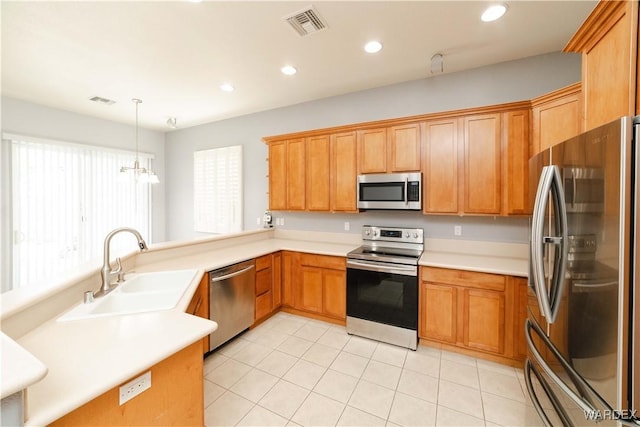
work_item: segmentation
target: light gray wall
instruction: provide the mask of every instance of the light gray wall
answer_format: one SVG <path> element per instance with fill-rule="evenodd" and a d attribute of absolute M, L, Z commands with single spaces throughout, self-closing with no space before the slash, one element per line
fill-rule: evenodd
<path fill-rule="evenodd" d="M 253 229 L 259 227 L 256 222 L 268 206 L 267 191 L 267 148 L 260 138 L 267 136 L 369 121 L 526 100 L 579 81 L 581 77 L 580 56 L 575 54 L 551 53 L 462 72 L 443 75 L 314 101 L 171 132 L 166 135 L 167 215 L 167 236 L 169 240 L 188 239 L 198 234 L 193 231 L 193 151 L 239 144 L 244 145 L 244 229 Z M 453 238 L 453 225 L 463 225 L 463 239 L 527 242 L 527 220 L 520 218 L 498 218 L 443 216 L 433 217 L 415 213 L 394 214 L 375 212 L 363 214 L 316 214 L 277 212 L 274 216 L 284 218 L 286 229 L 344 231 L 344 222 L 350 222 L 351 232 L 358 232 L 362 224 L 400 225 L 425 227 L 428 237 Z"/>
<path fill-rule="evenodd" d="M 121 149 L 130 150 L 135 150 L 135 126 L 99 119 L 2 96 L 1 120 L 1 131 L 20 135 Z M 166 176 L 165 171 L 165 135 L 161 132 L 147 130 L 140 128 L 139 133 L 139 148 L 141 152 L 154 154 L 153 167 L 161 182 L 152 186 L 152 193 L 153 213 L 151 242 L 158 242 L 166 240 L 165 199 Z"/>

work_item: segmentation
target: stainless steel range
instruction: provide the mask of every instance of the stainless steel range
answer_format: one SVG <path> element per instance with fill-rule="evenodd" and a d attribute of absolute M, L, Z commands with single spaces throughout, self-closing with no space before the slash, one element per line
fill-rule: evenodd
<path fill-rule="evenodd" d="M 418 261 L 424 249 L 424 229 L 413 228 L 381 227 L 365 225 L 362 230 L 362 246 L 347 254 L 347 313 L 346 328 L 348 333 L 365 337 L 416 350 L 418 339 L 417 331 L 418 315 Z"/>

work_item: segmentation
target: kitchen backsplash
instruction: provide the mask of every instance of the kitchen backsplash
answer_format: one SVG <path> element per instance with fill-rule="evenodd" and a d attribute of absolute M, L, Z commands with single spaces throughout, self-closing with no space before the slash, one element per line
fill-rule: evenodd
<path fill-rule="evenodd" d="M 318 231 L 337 233 L 360 233 L 362 225 L 374 225 L 395 226 L 424 228 L 426 238 L 472 240 L 523 243 L 529 243 L 529 217 L 432 216 L 424 215 L 420 212 L 392 211 L 368 211 L 357 214 L 340 214 L 303 212 L 299 213 L 289 212 L 272 212 L 274 226 L 278 229 Z M 458 226 L 461 235 L 455 235 Z"/>

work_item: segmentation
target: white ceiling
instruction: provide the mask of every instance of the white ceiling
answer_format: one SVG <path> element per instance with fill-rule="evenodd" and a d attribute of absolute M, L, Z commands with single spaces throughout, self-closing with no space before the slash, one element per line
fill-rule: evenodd
<path fill-rule="evenodd" d="M 498 22 L 482 23 L 479 18 L 488 1 L 365 1 L 245 2 L 132 1 L 118 2 L 2 1 L 2 94 L 52 107 L 125 123 L 134 123 L 135 108 L 130 98 L 140 98 L 140 126 L 167 132 L 166 120 L 175 116 L 180 128 L 312 100 L 431 76 L 430 57 L 437 52 L 444 54 L 444 72 L 448 73 L 549 52 L 561 50 L 595 5 L 595 1 L 508 1 L 508 13 Z M 328 24 L 328 29 L 302 38 L 281 18 L 312 4 Z M 366 54 L 362 48 L 370 39 L 379 39 L 385 46 L 379 54 Z M 286 63 L 298 68 L 298 75 L 287 77 L 278 71 Z M 107 106 L 88 101 L 93 95 L 115 100 L 115 105 Z M 237 90 L 231 93 L 222 92 L 218 86 L 225 81 L 233 84 Z"/>

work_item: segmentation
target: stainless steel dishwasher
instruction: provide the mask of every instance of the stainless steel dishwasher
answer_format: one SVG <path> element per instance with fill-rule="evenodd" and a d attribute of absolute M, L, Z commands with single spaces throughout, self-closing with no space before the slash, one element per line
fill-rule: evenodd
<path fill-rule="evenodd" d="M 210 352 L 252 325 L 254 320 L 255 294 L 255 264 L 254 259 L 209 272 L 210 319 L 218 323 L 218 329 L 210 335 Z"/>

